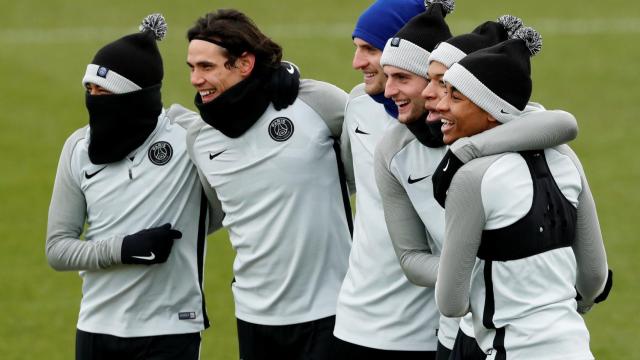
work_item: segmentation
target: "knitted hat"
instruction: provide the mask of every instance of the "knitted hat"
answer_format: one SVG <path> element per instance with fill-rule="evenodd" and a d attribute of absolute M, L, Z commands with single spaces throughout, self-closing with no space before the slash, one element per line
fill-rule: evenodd
<path fill-rule="evenodd" d="M 542 47 L 542 39 L 539 33 L 530 27 L 522 27 L 515 32 L 513 38 L 488 48 L 482 49 L 472 53 L 453 65 L 444 73 L 444 81 L 450 84 L 481 108 L 489 113 L 502 124 L 518 117 L 524 109 L 530 98 L 532 89 L 530 57 L 538 53 Z"/>
<path fill-rule="evenodd" d="M 156 42 L 163 39 L 167 30 L 167 25 L 164 18 L 161 14 L 152 14 L 144 18 L 139 33 L 128 35 L 106 45 L 99 50 L 92 61 L 87 67 L 85 74 L 82 80 L 84 87 L 88 83 L 93 83 L 115 94 L 125 93 L 160 84 L 163 78 L 163 65 L 161 56 Z"/>
<path fill-rule="evenodd" d="M 359 17 L 352 35 L 352 39 L 357 37 L 365 41 L 376 48 L 382 51 L 387 40 L 393 36 L 396 32 L 412 18 L 424 11 L 424 5 L 423 0 L 379 0 L 374 3 Z"/>
<path fill-rule="evenodd" d="M 510 15 L 503 15 L 497 19 L 497 22 L 492 21 L 488 21 L 478 26 L 470 33 L 459 35 L 451 38 L 439 44 L 431 53 L 428 62 L 437 61 L 449 68 L 468 54 L 481 49 L 495 45 L 512 37 L 516 30 L 520 28 L 523 24 L 520 18 Z"/>
<path fill-rule="evenodd" d="M 388 40 L 383 51 L 380 62 L 382 66 L 387 65 L 391 65 L 413 73 L 423 77 L 427 77 L 428 59 L 430 53 L 438 43 L 451 37 L 451 33 L 448 26 L 444 21 L 444 17 L 454 9 L 454 0 L 426 0 L 425 4 L 427 7 L 426 11 L 410 20 L 394 37 Z"/>

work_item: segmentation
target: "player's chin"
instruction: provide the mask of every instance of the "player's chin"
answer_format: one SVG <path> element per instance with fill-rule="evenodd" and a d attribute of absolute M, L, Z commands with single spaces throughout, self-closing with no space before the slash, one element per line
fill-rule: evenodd
<path fill-rule="evenodd" d="M 384 86 L 380 86 L 380 84 L 376 81 L 372 81 L 370 82 L 365 82 L 365 92 L 369 95 L 377 95 L 383 92 L 384 92 Z"/>
<path fill-rule="evenodd" d="M 449 125 L 445 127 L 445 125 L 443 125 L 441 131 L 442 129 L 443 137 L 443 142 L 448 145 L 452 144 L 453 143 L 462 136 L 455 131 L 455 126 Z"/>
<path fill-rule="evenodd" d="M 411 113 L 412 112 L 407 111 L 407 109 L 399 108 L 398 116 L 397 118 L 400 123 L 404 124 L 408 124 L 414 121 L 415 120 Z"/>

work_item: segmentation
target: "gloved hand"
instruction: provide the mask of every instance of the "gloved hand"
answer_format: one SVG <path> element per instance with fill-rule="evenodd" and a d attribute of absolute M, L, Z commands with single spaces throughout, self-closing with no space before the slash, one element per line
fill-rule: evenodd
<path fill-rule="evenodd" d="M 577 304 L 577 311 L 579 314 L 583 314 L 583 315 L 590 311 L 590 310 L 594 304 L 593 302 L 585 302 L 581 294 L 576 290 L 576 295 L 575 299 Z"/>
<path fill-rule="evenodd" d="M 438 203 L 444 208 L 445 206 L 446 195 L 455 173 L 465 164 L 449 149 L 436 169 L 432 177 L 434 196 Z"/>
<path fill-rule="evenodd" d="M 177 230 L 171 229 L 171 224 L 168 223 L 161 226 L 142 230 L 138 232 L 124 237 L 121 250 L 121 259 L 123 264 L 141 264 L 148 265 L 162 263 L 166 261 L 170 253 L 174 240 L 182 237 L 182 233 Z"/>
<path fill-rule="evenodd" d="M 296 99 L 298 94 L 300 81 L 300 73 L 298 67 L 294 64 L 286 61 L 282 61 L 278 69 L 275 70 L 268 83 L 267 88 L 270 93 L 271 100 L 275 109 L 280 110 L 285 108 L 292 104 Z"/>

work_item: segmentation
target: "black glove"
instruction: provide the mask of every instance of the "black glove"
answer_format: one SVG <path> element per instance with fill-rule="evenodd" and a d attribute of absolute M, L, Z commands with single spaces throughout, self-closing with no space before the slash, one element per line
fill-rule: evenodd
<path fill-rule="evenodd" d="M 445 206 L 445 202 L 448 190 L 452 180 L 455 174 L 464 164 L 461 160 L 457 158 L 451 150 L 448 150 L 432 176 L 433 188 L 434 196 L 438 203 L 444 208 Z"/>
<path fill-rule="evenodd" d="M 171 229 L 171 224 L 167 223 L 159 227 L 145 229 L 133 234 L 124 237 L 121 250 L 121 258 L 123 264 L 143 264 L 148 265 L 166 262 L 172 247 L 174 239 L 178 239 L 182 237 L 182 233 L 177 230 Z"/>
<path fill-rule="evenodd" d="M 267 86 L 273 106 L 277 111 L 285 108 L 292 104 L 297 99 L 300 82 L 300 73 L 297 66 L 289 62 L 283 61 L 278 69 L 275 70 L 271 77 Z"/>

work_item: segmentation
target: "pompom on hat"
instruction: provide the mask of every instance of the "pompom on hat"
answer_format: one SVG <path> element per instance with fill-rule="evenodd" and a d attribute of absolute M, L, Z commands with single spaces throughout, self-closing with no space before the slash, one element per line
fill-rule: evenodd
<path fill-rule="evenodd" d="M 470 33 L 455 36 L 441 43 L 431 52 L 428 62 L 437 61 L 449 68 L 468 54 L 481 49 L 492 46 L 513 37 L 514 33 L 524 25 L 520 18 L 510 15 L 502 15 L 495 21 L 487 21 L 477 27 Z"/>
<path fill-rule="evenodd" d="M 163 65 L 157 42 L 163 39 L 166 34 L 167 26 L 165 19 L 161 14 L 153 14 L 144 18 L 140 27 L 140 32 L 128 35 L 106 45 L 98 51 L 89 65 L 82 80 L 83 86 L 89 83 L 95 84 L 115 94 L 128 93 L 152 86 L 161 84 L 163 77 Z"/>
<path fill-rule="evenodd" d="M 380 61 L 382 66 L 389 65 L 397 67 L 413 73 L 422 77 L 426 77 L 428 68 L 428 59 L 431 52 L 437 44 L 451 37 L 452 35 L 449 28 L 444 19 L 446 15 L 453 11 L 455 4 L 454 0 L 425 0 L 426 10 L 421 14 L 414 17 L 403 27 L 397 32 L 395 36 L 387 41 Z"/>
<path fill-rule="evenodd" d="M 362 13 L 357 22 L 354 30 L 352 34 L 352 39 L 357 37 L 365 41 L 376 48 L 382 51 L 388 39 L 395 35 L 398 30 L 407 23 L 410 19 L 424 11 L 424 7 L 423 0 L 378 0 Z"/>
<path fill-rule="evenodd" d="M 519 117 L 530 99 L 532 88 L 530 58 L 538 53 L 542 47 L 542 39 L 539 33 L 530 27 L 522 27 L 515 32 L 512 38 L 493 46 L 479 50 L 470 54 L 451 66 L 444 74 L 444 80 L 501 123 L 505 123 Z"/>

